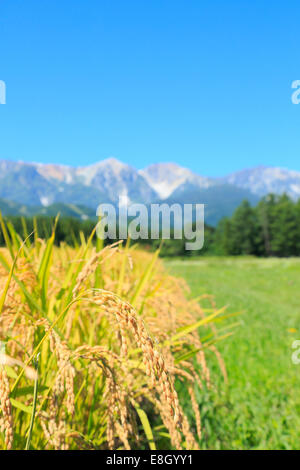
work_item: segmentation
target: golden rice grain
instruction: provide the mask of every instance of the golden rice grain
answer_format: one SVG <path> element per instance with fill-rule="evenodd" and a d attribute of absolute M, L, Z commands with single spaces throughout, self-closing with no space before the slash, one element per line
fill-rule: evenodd
<path fill-rule="evenodd" d="M 13 427 L 18 435 L 25 436 L 28 431 L 30 414 L 25 412 L 21 420 L 13 421 L 10 399 L 10 384 L 16 384 L 16 380 L 8 377 L 3 364 L 10 365 L 17 374 L 24 369 L 25 374 L 17 380 L 17 385 L 26 390 L 33 380 L 38 379 L 37 409 L 32 438 L 32 447 L 39 445 L 47 449 L 90 448 L 127 449 L 145 447 L 146 437 L 136 406 L 146 410 L 150 422 L 160 420 L 169 434 L 172 448 L 198 449 L 201 436 L 201 419 L 195 391 L 211 385 L 212 379 L 198 331 L 190 331 L 181 342 L 173 344 L 170 340 L 180 329 L 205 316 L 199 304 L 186 298 L 187 288 L 183 281 L 167 275 L 159 261 L 156 265 L 155 271 L 136 296 L 135 292 L 145 272 L 145 263 L 151 263 L 151 255 L 127 248 L 122 250 L 119 242 L 98 252 L 95 248 L 82 246 L 76 250 L 64 245 L 59 248 L 54 248 L 46 280 L 41 281 L 40 264 L 48 244 L 38 238 L 26 253 L 22 252 L 16 267 L 15 278 L 11 281 L 0 321 L 0 341 L 8 338 L 5 355 L 0 355 L 0 427 L 5 433 L 5 448 L 13 448 Z M 188 420 L 176 390 L 178 381 L 183 383 L 190 396 L 190 407 L 194 412 L 193 423 Z M 38 377 L 28 360 L 38 343 L 42 342 Z M 17 398 L 23 405 L 32 407 L 32 393 Z M 0 266 L 0 294 L 7 280 L 7 272 Z M 223 360 L 213 345 L 211 349 L 217 357 L 225 377 L 226 371 Z M 197 351 L 193 357 L 176 361 L 177 358 L 191 349 Z M 93 437 L 87 437 L 87 425 L 92 420 L 96 430 Z M 56 324 L 56 319 L 66 310 L 65 316 Z M 78 274 L 74 267 L 82 263 L 82 267 Z M 159 444 L 159 435 L 154 435 L 154 441 Z M 47 296 L 41 302 L 41 291 Z M 101 278 L 96 281 L 101 265 Z M 134 308 L 129 301 L 135 297 Z M 71 298 L 74 302 L 67 310 Z"/>

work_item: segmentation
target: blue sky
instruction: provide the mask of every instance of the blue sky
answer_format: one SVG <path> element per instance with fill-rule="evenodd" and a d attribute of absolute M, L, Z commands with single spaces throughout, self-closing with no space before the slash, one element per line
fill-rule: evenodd
<path fill-rule="evenodd" d="M 0 0 L 0 79 L 5 81 L 7 88 L 7 105 L 0 105 L 0 158 L 79 165 L 86 165 L 112 156 L 139 168 L 155 162 L 174 161 L 204 175 L 219 176 L 247 167 L 262 165 L 281 166 L 300 171 L 300 106 L 291 103 L 291 82 L 300 78 L 300 3 L 295 1 L 257 0 L 135 0 Z"/>

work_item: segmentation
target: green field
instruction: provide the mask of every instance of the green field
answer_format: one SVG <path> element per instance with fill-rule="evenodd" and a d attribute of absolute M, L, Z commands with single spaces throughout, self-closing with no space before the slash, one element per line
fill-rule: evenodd
<path fill-rule="evenodd" d="M 164 262 L 171 273 L 185 278 L 189 285 L 193 296 L 198 296 L 205 293 L 214 295 L 218 306 L 228 305 L 228 312 L 243 311 L 239 317 L 240 325 L 236 327 L 232 336 L 219 343 L 218 347 L 226 363 L 229 379 L 228 389 L 220 380 L 219 386 L 221 390 L 213 397 L 206 394 L 199 394 L 204 430 L 203 446 L 209 448 L 246 449 L 300 449 L 300 365 L 294 365 L 291 360 L 293 340 L 300 339 L 300 260 L 294 259 L 216 258 L 207 257 L 194 260 L 172 260 Z"/>

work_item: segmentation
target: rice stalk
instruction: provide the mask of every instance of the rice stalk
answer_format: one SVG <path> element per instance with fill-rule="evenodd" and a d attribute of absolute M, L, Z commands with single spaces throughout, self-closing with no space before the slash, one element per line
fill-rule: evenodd
<path fill-rule="evenodd" d="M 216 321 L 226 317 L 225 309 L 214 308 L 207 315 L 198 302 L 188 299 L 188 289 L 184 282 L 168 275 L 158 258 L 158 251 L 154 256 L 130 247 L 129 241 L 123 249 L 121 241 L 104 248 L 98 243 L 95 250 L 93 243 L 94 231 L 87 241 L 82 235 L 81 244 L 73 248 L 63 244 L 59 247 L 55 247 L 55 226 L 48 240 L 40 240 L 37 233 L 23 244 L 11 225 L 8 231 L 2 218 L 1 225 L 8 247 L 0 250 L 0 293 L 2 313 L 0 317 L 0 341 L 5 345 L 0 366 L 0 448 L 30 449 L 142 449 L 147 448 L 198 449 L 202 436 L 200 411 L 196 396 L 214 383 L 206 355 L 211 352 L 217 356 L 222 373 L 226 379 L 226 368 L 214 342 L 218 332 Z M 193 418 L 187 416 L 178 391 L 179 383 L 186 387 Z M 39 353 L 39 385 L 33 361 Z"/>

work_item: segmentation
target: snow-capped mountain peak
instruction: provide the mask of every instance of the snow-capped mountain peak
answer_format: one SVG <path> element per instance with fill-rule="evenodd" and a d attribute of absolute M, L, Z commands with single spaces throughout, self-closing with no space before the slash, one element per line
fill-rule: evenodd
<path fill-rule="evenodd" d="M 259 196 L 263 196 L 269 193 L 279 194 L 286 193 L 294 199 L 300 197 L 300 172 L 289 170 L 284 168 L 259 166 L 251 169 L 247 169 L 236 172 L 224 178 L 225 182 L 232 184 L 241 188 L 249 189 L 253 193 Z"/>
<path fill-rule="evenodd" d="M 157 192 L 161 199 L 166 199 L 178 188 L 182 185 L 188 183 L 204 188 L 208 187 L 212 184 L 212 180 L 201 176 L 194 173 L 190 170 L 184 167 L 182 167 L 174 163 L 160 163 L 156 164 L 153 164 L 138 172 L 144 177 L 150 186 Z"/>

